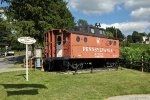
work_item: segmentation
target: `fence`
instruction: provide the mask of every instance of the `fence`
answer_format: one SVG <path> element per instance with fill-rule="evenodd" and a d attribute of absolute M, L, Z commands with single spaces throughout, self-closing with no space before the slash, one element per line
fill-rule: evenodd
<path fill-rule="evenodd" d="M 120 65 L 124 67 L 132 69 L 141 70 L 143 73 L 143 71 L 148 72 L 150 72 L 150 59 L 146 60 L 145 60 L 143 56 L 142 56 L 140 61 L 137 61 L 133 60 L 131 56 L 130 55 L 130 59 L 121 59 L 120 61 Z"/>

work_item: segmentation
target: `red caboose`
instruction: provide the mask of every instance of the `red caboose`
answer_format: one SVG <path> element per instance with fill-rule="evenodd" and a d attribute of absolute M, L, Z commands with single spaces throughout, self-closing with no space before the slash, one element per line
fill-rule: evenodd
<path fill-rule="evenodd" d="M 47 70 L 59 69 L 63 70 L 70 69 L 79 69 L 81 68 L 90 66 L 95 67 L 106 67 L 112 65 L 110 66 L 116 67 L 116 63 L 119 58 L 119 42 L 118 40 L 110 39 L 106 38 L 105 31 L 104 29 L 91 26 L 89 26 L 86 31 L 81 28 L 77 31 L 64 30 L 60 29 L 51 30 L 46 33 L 44 37 L 45 37 L 45 43 L 44 41 L 45 47 L 45 51 L 44 68 Z"/>

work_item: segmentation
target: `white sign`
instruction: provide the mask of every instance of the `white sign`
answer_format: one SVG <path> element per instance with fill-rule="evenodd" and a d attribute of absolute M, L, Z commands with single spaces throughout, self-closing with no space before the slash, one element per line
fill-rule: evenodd
<path fill-rule="evenodd" d="M 31 44 L 35 43 L 37 41 L 33 38 L 29 37 L 21 37 L 17 39 L 19 40 L 18 41 L 21 43 L 26 44 L 26 79 L 28 82 L 28 45 Z"/>
<path fill-rule="evenodd" d="M 20 43 L 27 44 L 32 44 L 36 42 L 37 41 L 33 38 L 29 37 L 22 37 L 18 38 L 18 40 Z"/>
<path fill-rule="evenodd" d="M 36 57 L 41 57 L 41 49 L 36 49 Z"/>

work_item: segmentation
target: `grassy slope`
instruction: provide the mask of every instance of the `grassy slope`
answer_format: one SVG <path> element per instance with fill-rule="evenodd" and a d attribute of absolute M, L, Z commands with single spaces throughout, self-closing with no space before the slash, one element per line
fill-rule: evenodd
<path fill-rule="evenodd" d="M 30 71 L 29 80 L 30 81 L 26 82 L 24 76 L 23 78 L 24 71 L 13 72 L 9 73 L 1 73 L 0 76 L 0 96 L 1 100 L 5 100 L 3 99 L 10 100 L 100 100 L 108 97 L 117 95 L 134 94 L 142 93 L 143 94 L 150 93 L 150 74 L 148 73 L 144 73 L 137 71 L 126 69 L 122 70 L 116 71 L 110 71 L 102 72 L 91 74 L 66 75 L 62 74 L 54 73 L 48 73 L 37 71 Z M 28 93 L 30 94 L 26 95 L 24 95 Z"/>

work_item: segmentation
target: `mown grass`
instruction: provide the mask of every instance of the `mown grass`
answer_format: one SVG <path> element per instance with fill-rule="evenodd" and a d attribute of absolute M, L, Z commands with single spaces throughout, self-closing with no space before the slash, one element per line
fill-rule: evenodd
<path fill-rule="evenodd" d="M 150 74 L 148 73 L 143 73 L 138 71 L 126 69 L 122 69 L 124 70 L 114 71 L 107 71 L 90 74 L 79 74 L 75 75 L 45 72 L 37 71 L 39 70 L 33 71 L 29 71 L 29 81 L 25 81 L 25 71 L 12 72 L 6 73 L 1 73 L 0 76 L 0 99 L 3 100 L 102 100 L 105 98 L 118 95 L 137 94 L 149 94 L 150 92 Z"/>
<path fill-rule="evenodd" d="M 15 64 L 15 65 L 8 67 L 11 68 L 25 68 L 23 64 Z"/>

